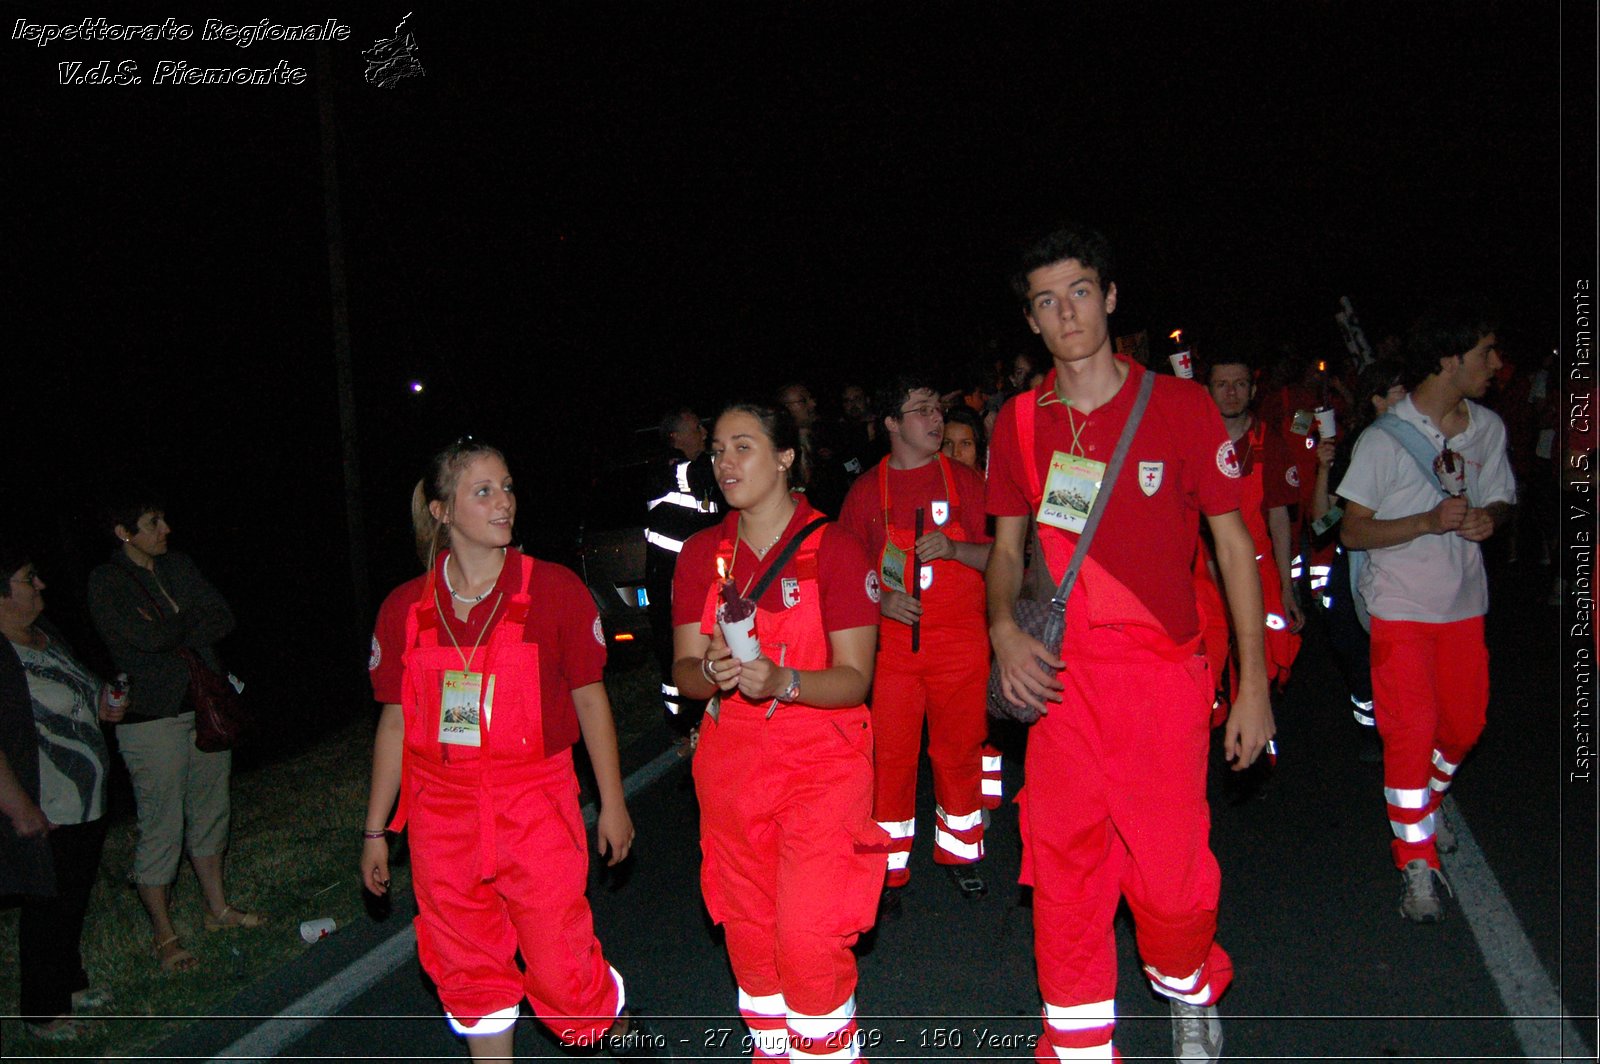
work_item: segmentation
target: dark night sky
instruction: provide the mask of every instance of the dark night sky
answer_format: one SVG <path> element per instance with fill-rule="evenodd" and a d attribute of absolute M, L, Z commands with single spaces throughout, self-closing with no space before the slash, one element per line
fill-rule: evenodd
<path fill-rule="evenodd" d="M 831 394 L 837 382 L 920 357 L 951 368 L 989 348 L 1009 353 L 1029 341 L 1003 284 L 1016 238 L 1042 221 L 1076 215 L 1101 225 L 1120 250 L 1120 331 L 1185 329 L 1203 345 L 1267 356 L 1283 342 L 1338 348 L 1331 315 L 1349 294 L 1374 340 L 1441 293 L 1486 289 L 1503 309 L 1513 352 L 1553 347 L 1561 331 L 1559 190 L 1561 6 L 1553 3 L 1248 3 L 1213 5 L 1036 4 L 595 2 L 418 6 L 411 20 L 426 75 L 384 91 L 363 82 L 360 52 L 410 8 L 330 2 L 319 5 L 0 4 L 1 25 L 83 19 L 345 21 L 353 39 L 330 47 L 362 458 L 375 580 L 405 575 L 404 495 L 426 453 L 466 430 L 508 441 L 524 479 L 551 486 L 558 507 L 595 446 L 613 449 L 673 397 L 701 407 L 802 376 Z M 8 347 L 27 384 L 10 476 L 22 489 L 18 511 L 43 528 L 77 529 L 97 485 L 128 470 L 166 482 L 184 542 L 239 596 L 286 576 L 337 589 L 345 549 L 315 76 L 301 87 L 152 86 L 155 62 L 316 68 L 309 45 L 57 43 L 41 48 L 6 39 Z M 136 59 L 147 83 L 124 87 L 58 86 L 57 62 Z M 413 375 L 429 383 L 421 402 L 403 389 Z M 1576 127 L 1592 152 L 1592 117 Z"/>

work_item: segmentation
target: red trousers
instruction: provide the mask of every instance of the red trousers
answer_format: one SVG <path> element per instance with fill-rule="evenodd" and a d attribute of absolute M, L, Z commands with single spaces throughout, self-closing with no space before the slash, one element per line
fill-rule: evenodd
<path fill-rule="evenodd" d="M 1056 1060 L 1055 1048 L 1111 1052 L 1117 969 L 1113 920 L 1120 899 L 1126 897 L 1135 918 L 1138 948 L 1154 990 L 1194 1004 L 1212 1005 L 1231 982 L 1231 962 L 1214 940 L 1221 873 L 1208 845 L 1209 811 L 1205 793 L 1212 680 L 1203 656 L 1172 662 L 1134 645 L 1118 632 L 1095 628 L 1093 658 L 1069 650 L 1062 702 L 1032 728 L 1027 749 L 1026 784 L 1018 798 L 1024 850 L 1021 883 L 1032 886 L 1037 974 L 1046 1009 L 1038 1059 Z"/>
<path fill-rule="evenodd" d="M 779 704 L 772 718 L 764 718 L 765 707 L 724 700 L 717 719 L 703 722 L 693 768 L 701 810 L 702 890 L 711 918 L 723 926 L 743 1012 L 758 1042 L 784 1025 L 777 1018 L 786 1014 L 787 1044 L 793 1059 L 845 1049 L 855 1035 L 854 996 L 858 970 L 851 946 L 874 921 L 888 839 L 871 819 L 873 734 L 867 709 L 821 710 L 798 704 Z M 777 1056 L 780 1043 L 767 1042 L 766 1056 Z"/>
<path fill-rule="evenodd" d="M 588 855 L 570 749 L 531 766 L 496 773 L 494 830 L 500 859 L 494 879 L 483 881 L 479 871 L 479 789 L 477 773 L 415 759 L 407 765 L 417 784 L 417 797 L 410 803 L 409 818 L 419 957 L 457 1029 L 468 1034 L 479 1019 L 512 1008 L 526 995 L 539 1017 L 562 1042 L 592 1044 L 611 1027 L 623 1003 L 622 981 L 603 957 L 585 895 Z M 526 970 L 519 973 L 515 955 L 520 951 Z"/>
<path fill-rule="evenodd" d="M 1488 658 L 1482 616 L 1445 624 L 1371 619 L 1371 661 L 1374 713 L 1383 743 L 1385 797 L 1394 838 L 1390 844 L 1397 869 L 1411 860 L 1422 857 L 1433 867 L 1439 867 L 1435 838 L 1437 809 L 1459 765 L 1478 740 L 1485 725 L 1489 690 Z"/>
<path fill-rule="evenodd" d="M 888 883 L 897 887 L 909 881 L 908 860 L 913 841 L 917 772 L 923 726 L 926 721 L 936 804 L 934 860 L 941 864 L 969 864 L 983 858 L 982 807 L 989 651 L 986 633 L 978 632 L 976 639 L 926 633 L 919 654 L 886 642 L 876 661 L 872 705 L 875 774 L 873 816 L 893 840 L 888 859 Z"/>

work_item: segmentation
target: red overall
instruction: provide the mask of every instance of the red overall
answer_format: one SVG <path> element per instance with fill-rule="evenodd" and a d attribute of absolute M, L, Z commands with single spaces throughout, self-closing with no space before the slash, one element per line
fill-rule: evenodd
<path fill-rule="evenodd" d="M 874 817 L 894 841 L 888 857 L 888 885 L 901 886 L 909 881 L 908 863 L 914 835 L 917 767 L 925 717 L 936 804 L 934 860 L 940 864 L 971 864 L 983 858 L 982 785 L 989 655 L 983 574 L 951 558 L 917 565 L 923 586 L 920 651 L 911 652 L 911 626 L 886 618 L 881 622 L 871 707 L 874 731 Z M 888 459 L 878 466 L 879 493 L 887 540 L 908 555 L 906 571 L 910 575 L 915 530 L 896 527 L 891 518 Z M 968 541 L 959 519 L 961 502 L 947 456 L 939 455 L 948 518 L 938 528 L 954 542 Z M 942 500 L 917 499 L 921 506 Z M 883 578 L 883 558 L 879 557 L 880 583 Z"/>
<path fill-rule="evenodd" d="M 1034 1055 L 1039 1060 L 1120 1058 L 1113 1045 L 1117 960 L 1113 921 L 1120 900 L 1125 897 L 1135 918 L 1137 946 L 1152 990 L 1195 1005 L 1213 1005 L 1232 981 L 1231 959 L 1214 940 L 1221 871 L 1208 845 L 1209 823 L 1206 784 L 1212 680 L 1197 636 L 1180 644 L 1150 622 L 1147 607 L 1091 558 L 1085 562 L 1067 610 L 1062 699 L 1029 730 L 1024 787 L 1017 799 L 1024 850 L 1020 882 L 1033 888 L 1034 946 L 1045 1028 Z M 1038 537 L 1053 581 L 1060 582 L 1078 538 L 1042 524 Z M 1027 394 L 1016 404 L 1022 455 L 1033 456 L 1035 404 Z M 1025 464 L 1035 507 L 1042 494 L 1039 470 L 1031 460 Z"/>
<path fill-rule="evenodd" d="M 1264 505 L 1264 439 L 1267 426 L 1258 418 L 1248 434 L 1251 458 L 1250 469 L 1241 480 L 1242 500 L 1240 512 L 1249 531 L 1255 548 L 1265 613 L 1264 634 L 1267 679 L 1279 690 L 1288 683 L 1292 666 L 1300 648 L 1301 636 L 1290 631 L 1282 595 L 1282 579 L 1275 557 Z M 1232 695 L 1237 698 L 1239 669 L 1236 654 L 1233 668 Z"/>
<path fill-rule="evenodd" d="M 520 593 L 506 598 L 471 669 L 483 675 L 481 748 L 439 742 L 443 672 L 463 669 L 470 647 L 457 648 L 442 628 L 433 575 L 407 614 L 402 701 L 405 729 L 401 799 L 391 830 L 410 829 L 419 957 L 457 1030 L 470 1034 L 481 1019 L 514 1009 L 526 995 L 540 1019 L 565 1043 L 591 1044 L 609 1029 L 624 1002 L 622 979 L 604 960 L 585 895 L 588 857 L 570 748 L 546 757 L 541 716 L 539 646 L 523 641 L 534 559 L 521 556 Z M 519 950 L 527 971 L 517 971 Z M 508 1026 L 496 1021 L 486 1034 Z"/>
<path fill-rule="evenodd" d="M 797 703 L 752 703 L 737 692 L 722 695 L 719 711 L 703 720 L 693 770 L 701 811 L 702 891 L 711 919 L 723 926 L 744 1019 L 751 1028 L 757 1059 L 842 1054 L 828 1059 L 855 1060 L 856 959 L 850 948 L 874 920 L 887 840 L 871 819 L 873 733 L 866 705 L 824 710 Z M 831 651 L 821 614 L 817 553 L 828 527 L 804 541 L 796 557 L 798 601 L 781 612 L 758 608 L 756 626 L 764 655 L 781 665 L 809 671 L 830 668 Z M 714 580 L 707 592 L 701 631 L 712 632 L 719 585 Z M 724 539 L 717 556 L 731 564 L 734 542 Z"/>

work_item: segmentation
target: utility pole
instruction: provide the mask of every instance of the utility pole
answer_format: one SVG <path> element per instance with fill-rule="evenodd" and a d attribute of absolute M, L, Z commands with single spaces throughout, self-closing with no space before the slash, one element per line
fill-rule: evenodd
<path fill-rule="evenodd" d="M 359 645 L 371 627 L 367 613 L 370 598 L 360 483 L 359 454 L 353 380 L 347 284 L 337 178 L 331 51 L 327 42 L 316 45 L 317 74 L 324 201 L 332 317 L 347 530 L 353 596 L 355 605 L 354 634 Z"/>

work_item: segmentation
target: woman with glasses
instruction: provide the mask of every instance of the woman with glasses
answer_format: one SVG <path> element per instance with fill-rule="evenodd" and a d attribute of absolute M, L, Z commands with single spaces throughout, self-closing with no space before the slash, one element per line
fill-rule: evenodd
<path fill-rule="evenodd" d="M 510 1058 L 522 998 L 563 1043 L 592 1046 L 604 1040 L 614 1055 L 648 1059 L 660 1041 L 629 1016 L 623 979 L 602 955 L 584 892 L 589 866 L 571 747 L 582 737 L 599 787 L 598 851 L 612 866 L 627 857 L 635 834 L 623 797 L 615 728 L 602 676 L 606 653 L 596 607 L 583 582 L 562 566 L 535 560 L 512 545 L 517 506 L 511 475 L 501 451 L 467 437 L 436 455 L 412 496 L 413 523 L 427 571 L 389 594 L 378 615 L 369 665 L 375 698 L 384 705 L 377 732 L 360 867 L 366 889 L 382 896 L 390 884 L 386 822 L 399 799 L 389 830 L 410 830 L 419 960 L 435 984 L 450 1024 L 477 1059 Z"/>
<path fill-rule="evenodd" d="M 164 971 L 188 970 L 199 962 L 182 944 L 171 920 L 171 892 L 185 849 L 201 889 L 205 908 L 203 925 L 208 932 L 260 927 L 262 916 L 235 908 L 228 901 L 224 885 L 224 856 L 229 842 L 231 751 L 201 752 L 195 745 L 195 713 L 188 701 L 190 670 L 185 649 L 214 671 L 224 671 L 213 645 L 232 631 L 235 621 L 227 602 L 187 556 L 169 550 L 170 529 L 160 500 L 135 494 L 107 510 L 106 525 L 118 542 L 109 560 L 92 571 L 87 590 L 92 618 L 118 669 L 130 676 L 130 702 L 116 736 L 135 791 L 139 830 L 132 876 L 151 924 L 156 957 Z"/>
<path fill-rule="evenodd" d="M 723 925 L 742 1017 L 750 1028 L 756 1058 L 857 1060 L 855 1009 L 856 964 L 850 946 L 872 925 L 888 840 L 872 819 L 872 731 L 865 701 L 873 670 L 878 611 L 876 575 L 853 537 L 820 524 L 818 511 L 793 489 L 802 482 L 803 454 L 796 425 L 788 414 L 766 406 L 739 404 L 727 408 L 716 422 L 712 447 L 714 470 L 730 511 L 722 523 L 689 539 L 673 576 L 674 680 L 686 698 L 716 698 L 702 725 L 693 771 L 701 810 L 702 892 L 712 920 Z M 718 621 L 718 604 L 732 598 L 741 604 L 721 615 L 732 626 L 753 602 L 756 649 L 746 643 L 735 657 Z"/>
<path fill-rule="evenodd" d="M 0 650 L 0 814 L 0 894 L 22 894 L 18 930 L 19 1010 L 33 1036 L 50 1041 L 71 1041 L 83 1032 L 73 1012 L 109 1003 L 109 992 L 91 987 L 80 950 L 81 933 L 105 838 L 105 788 L 109 755 L 99 722 L 118 718 L 99 679 L 78 661 L 57 632 L 42 619 L 44 582 L 16 542 L 0 542 L 0 569 L 9 577 L 0 593 L 0 632 L 7 638 Z"/>

